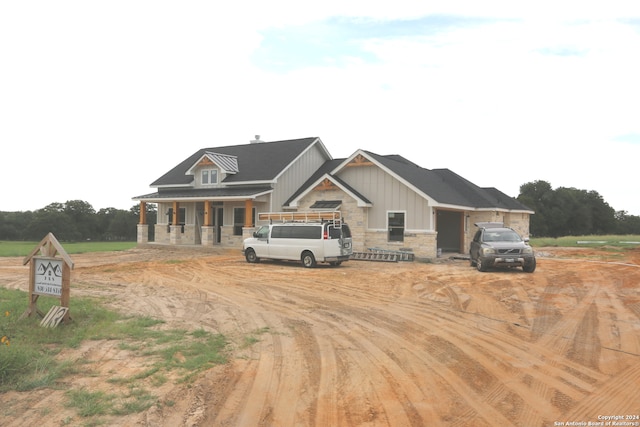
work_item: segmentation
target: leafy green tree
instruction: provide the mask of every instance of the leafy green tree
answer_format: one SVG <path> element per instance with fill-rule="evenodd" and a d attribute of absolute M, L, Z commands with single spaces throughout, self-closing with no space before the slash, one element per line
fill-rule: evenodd
<path fill-rule="evenodd" d="M 640 216 L 628 215 L 628 212 L 624 211 L 617 211 L 615 214 L 616 224 L 616 228 L 615 233 L 623 235 L 636 234 L 640 234 Z"/>
<path fill-rule="evenodd" d="M 548 236 L 555 237 L 567 235 L 581 235 L 614 233 L 616 229 L 615 211 L 604 201 L 600 194 L 595 191 L 589 191 L 572 188 L 561 187 L 554 190 L 547 181 L 536 181 L 521 186 L 519 195 L 517 199 L 534 210 L 536 214 L 531 217 L 530 226 L 531 233 L 536 236 Z"/>
<path fill-rule="evenodd" d="M 31 219 L 33 214 L 30 210 L 26 212 L 0 212 L 0 240 L 24 240 L 24 231 Z"/>
<path fill-rule="evenodd" d="M 81 235 L 77 230 L 71 218 L 64 212 L 54 210 L 42 209 L 34 212 L 32 219 L 27 226 L 25 230 L 25 240 L 40 240 L 51 231 L 59 240 L 68 241 L 77 241 L 81 239 Z"/>
<path fill-rule="evenodd" d="M 63 212 L 67 214 L 73 223 L 75 224 L 76 230 L 79 235 L 78 240 L 96 239 L 100 238 L 97 231 L 97 220 L 96 213 L 92 205 L 84 201 L 78 200 L 71 200 L 64 203 Z"/>
<path fill-rule="evenodd" d="M 551 205 L 554 192 L 549 182 L 539 180 L 524 184 L 520 188 L 520 194 L 516 199 L 536 212 L 530 219 L 530 231 L 533 236 L 549 236 L 549 221 L 548 217 L 551 213 Z"/>

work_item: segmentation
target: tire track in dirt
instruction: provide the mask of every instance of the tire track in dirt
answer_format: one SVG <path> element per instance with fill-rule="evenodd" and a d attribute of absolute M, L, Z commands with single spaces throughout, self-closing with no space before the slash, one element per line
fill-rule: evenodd
<path fill-rule="evenodd" d="M 508 398 L 502 400 L 509 400 L 509 399 L 513 400 L 517 400 L 518 399 L 514 398 L 514 395 L 509 395 Z M 553 400 L 553 398 L 549 398 L 552 400 Z M 362 294 L 361 295 L 362 297 Z M 335 310 L 335 307 L 334 308 Z"/>
<path fill-rule="evenodd" d="M 441 264 L 400 263 L 396 264 L 352 262 L 339 268 L 305 269 L 293 263 L 246 264 L 239 256 L 214 255 L 180 258 L 178 263 L 165 253 L 160 260 L 137 261 L 128 254 L 130 262 L 120 265 L 111 257 L 108 264 L 79 268 L 79 293 L 113 296 L 113 304 L 123 309 L 222 333 L 232 340 L 233 359 L 228 365 L 211 369 L 175 407 L 181 418 L 166 406 L 160 420 L 206 426 L 255 425 L 417 426 L 426 425 L 546 425 L 566 417 L 585 419 L 585 414 L 630 410 L 634 404 L 633 386 L 640 383 L 638 318 L 634 308 L 640 301 L 637 285 L 639 275 L 627 265 L 601 265 L 602 273 L 586 272 L 581 264 L 541 260 L 534 275 L 498 271 L 482 274 L 459 263 Z"/>

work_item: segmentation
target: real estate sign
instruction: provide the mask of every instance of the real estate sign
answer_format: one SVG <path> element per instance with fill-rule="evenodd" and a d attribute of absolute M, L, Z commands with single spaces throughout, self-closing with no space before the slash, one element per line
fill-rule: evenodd
<path fill-rule="evenodd" d="M 23 265 L 30 264 L 29 283 L 29 306 L 23 315 L 24 318 L 36 314 L 45 317 L 44 313 L 37 307 L 37 301 L 40 296 L 52 296 L 60 299 L 60 305 L 64 310 L 55 313 L 62 313 L 60 319 L 56 318 L 56 322 L 61 321 L 65 322 L 71 319 L 69 312 L 70 292 L 70 272 L 74 264 L 69 256 L 52 233 L 48 233 L 36 247 L 23 261 Z"/>
<path fill-rule="evenodd" d="M 54 296 L 58 298 L 62 296 L 63 277 L 63 262 L 61 259 L 51 258 L 36 258 L 32 261 L 35 263 L 34 278 L 34 294 Z"/>

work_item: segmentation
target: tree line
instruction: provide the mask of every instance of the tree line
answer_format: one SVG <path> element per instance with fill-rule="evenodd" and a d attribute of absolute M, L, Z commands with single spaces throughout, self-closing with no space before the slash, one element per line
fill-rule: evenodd
<path fill-rule="evenodd" d="M 140 206 L 136 205 L 128 210 L 112 208 L 103 208 L 96 212 L 92 205 L 84 201 L 78 200 L 71 200 L 64 203 L 52 203 L 39 210 L 22 212 L 0 212 L 0 240 L 27 241 L 40 241 L 47 233 L 52 232 L 59 240 L 68 242 L 92 240 L 99 241 L 135 241 L 137 237 L 137 224 L 139 220 Z M 156 209 L 154 205 L 147 204 L 147 218 L 150 224 L 156 223 Z M 153 227 L 150 227 L 150 233 L 153 233 Z"/>
<path fill-rule="evenodd" d="M 629 215 L 626 211 L 615 211 L 602 197 L 598 192 L 564 187 L 553 189 L 550 183 L 540 180 L 523 184 L 520 188 L 520 194 L 516 199 L 536 212 L 530 218 L 530 235 L 538 237 L 549 237 L 614 234 L 619 235 L 640 234 L 640 216 Z"/>
<path fill-rule="evenodd" d="M 547 181 L 534 181 L 522 185 L 517 200 L 536 212 L 530 218 L 530 235 L 538 237 L 556 237 L 572 235 L 640 234 L 640 216 L 629 215 L 626 211 L 615 211 L 597 192 L 563 187 L 555 189 Z M 128 210 L 105 208 L 96 211 L 87 201 L 71 200 L 64 203 L 52 203 L 39 210 L 22 212 L 0 212 L 0 240 L 29 241 L 38 241 L 51 231 L 60 241 L 135 241 L 137 237 L 137 225 L 139 221 L 140 205 L 135 205 Z M 156 224 L 157 213 L 155 205 L 147 204 L 147 224 Z M 149 239 L 153 240 L 153 227 L 149 227 L 150 234 Z"/>

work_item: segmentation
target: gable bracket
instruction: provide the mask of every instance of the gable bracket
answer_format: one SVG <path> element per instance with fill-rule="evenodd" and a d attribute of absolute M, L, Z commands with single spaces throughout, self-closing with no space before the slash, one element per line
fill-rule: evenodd
<path fill-rule="evenodd" d="M 369 166 L 373 166 L 373 163 L 368 159 L 361 154 L 359 154 L 353 158 L 346 166 L 348 167 Z"/>

